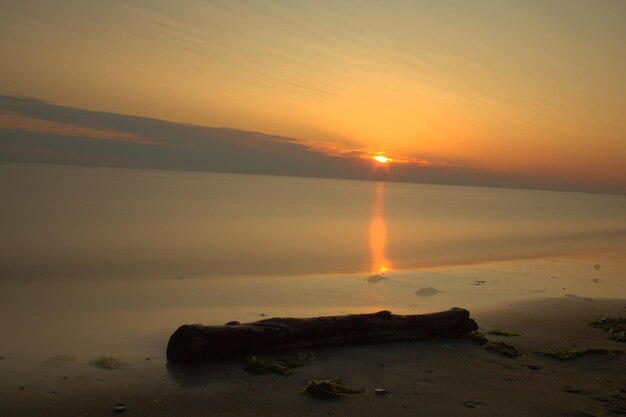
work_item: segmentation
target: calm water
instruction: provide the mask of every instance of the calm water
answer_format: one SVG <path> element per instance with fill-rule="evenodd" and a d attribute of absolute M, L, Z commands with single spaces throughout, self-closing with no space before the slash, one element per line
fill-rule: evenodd
<path fill-rule="evenodd" d="M 514 300 L 542 297 L 577 297 L 583 299 L 626 296 L 624 252 L 626 245 L 626 197 L 618 196 L 534 191 L 163 171 L 0 163 L 0 282 L 0 328 L 11 329 L 11 336 L 0 339 L 0 355 L 23 358 L 26 365 L 56 355 L 70 355 L 85 362 L 99 354 L 114 354 L 141 361 L 146 354 L 162 357 L 169 334 L 182 322 L 223 323 L 230 320 L 251 321 L 264 316 L 309 316 L 390 309 L 397 313 L 415 313 L 462 306 L 472 310 Z"/>
<path fill-rule="evenodd" d="M 1 222 L 0 251 L 0 279 L 134 279 L 176 277 L 207 277 L 320 274 L 341 272 L 394 271 L 444 265 L 466 264 L 501 259 L 521 259 L 611 247 L 626 239 L 626 197 L 618 196 L 537 191 L 278 177 L 2 163 L 0 167 Z"/>

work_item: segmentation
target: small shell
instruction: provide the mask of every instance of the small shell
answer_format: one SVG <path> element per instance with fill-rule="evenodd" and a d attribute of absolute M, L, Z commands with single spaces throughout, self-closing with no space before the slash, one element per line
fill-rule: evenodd
<path fill-rule="evenodd" d="M 376 395 L 380 395 L 381 396 L 386 395 L 388 394 L 388 390 L 383 388 L 374 388 L 373 390 Z"/>
<path fill-rule="evenodd" d="M 126 410 L 128 405 L 121 403 L 114 405 L 114 409 L 115 413 L 124 413 Z"/>

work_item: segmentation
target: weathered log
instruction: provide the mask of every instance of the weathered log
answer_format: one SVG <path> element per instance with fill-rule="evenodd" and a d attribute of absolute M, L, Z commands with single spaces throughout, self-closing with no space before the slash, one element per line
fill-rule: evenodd
<path fill-rule="evenodd" d="M 443 337 L 462 336 L 476 330 L 478 326 L 470 317 L 469 311 L 461 308 L 453 308 L 447 311 L 417 315 L 395 315 L 388 311 L 382 311 L 370 314 L 357 314 L 309 318 L 273 318 L 242 324 L 234 321 L 222 326 L 184 325 L 178 328 L 170 337 L 167 348 L 167 358 L 171 363 L 185 363 L 225 359 L 253 353 L 269 352 L 294 348 L 308 348 L 355 343 L 373 343 L 395 341 L 422 340 Z"/>

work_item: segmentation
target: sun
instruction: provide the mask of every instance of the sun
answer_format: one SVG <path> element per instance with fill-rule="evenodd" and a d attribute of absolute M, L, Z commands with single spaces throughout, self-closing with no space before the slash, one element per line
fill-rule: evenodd
<path fill-rule="evenodd" d="M 392 159 L 386 156 L 382 155 L 375 155 L 371 157 L 377 162 L 383 164 L 387 164 L 391 162 L 392 160 Z"/>

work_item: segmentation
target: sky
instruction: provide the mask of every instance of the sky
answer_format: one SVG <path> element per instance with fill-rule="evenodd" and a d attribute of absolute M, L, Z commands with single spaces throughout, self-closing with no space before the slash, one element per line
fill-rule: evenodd
<path fill-rule="evenodd" d="M 302 147 L 304 155 L 347 166 L 358 166 L 357 158 L 383 151 L 398 163 L 389 166 L 396 179 L 455 183 L 459 172 L 472 172 L 479 183 L 626 193 L 626 72 L 626 2 L 618 0 L 476 1 L 273 0 L 89 1 L 0 0 L 0 95 L 4 96 L 0 127 L 6 156 L 29 134 L 56 145 L 55 152 L 76 153 L 75 144 L 60 145 L 56 139 L 60 136 L 111 142 L 102 134 L 154 148 L 155 132 L 143 131 L 143 145 L 136 143 L 127 130 L 85 123 L 81 116 L 113 114 L 171 122 L 182 128 L 189 125 L 234 129 L 249 138 L 272 137 Z M 50 115 L 34 117 L 26 111 L 14 113 L 17 96 L 44 100 L 53 113 L 61 108 L 83 110 L 79 118 L 60 122 Z M 321 164 L 313 175 L 333 177 L 350 168 L 343 167 L 336 172 Z M 203 167 L 209 170 L 222 169 L 205 161 Z M 434 180 L 424 173 L 429 167 Z"/>

